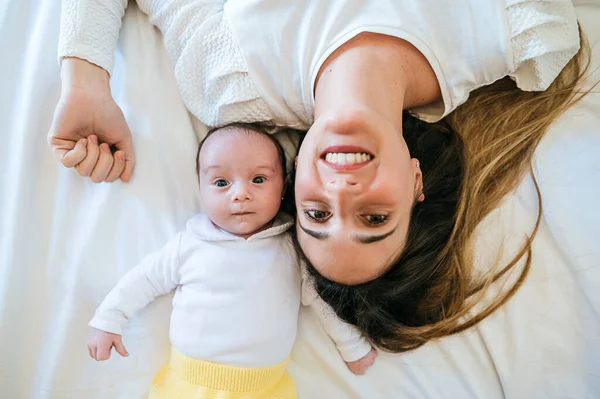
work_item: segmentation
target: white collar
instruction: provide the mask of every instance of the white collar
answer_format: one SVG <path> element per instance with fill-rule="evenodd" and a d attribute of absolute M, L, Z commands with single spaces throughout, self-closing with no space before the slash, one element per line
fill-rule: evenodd
<path fill-rule="evenodd" d="M 253 241 L 278 235 L 283 233 L 289 229 L 294 223 L 293 218 L 287 214 L 280 212 L 275 218 L 271 227 L 251 236 L 247 240 L 241 237 L 236 236 L 221 229 L 214 225 L 205 213 L 198 214 L 189 219 L 186 225 L 187 230 L 194 234 L 204 241 Z"/>

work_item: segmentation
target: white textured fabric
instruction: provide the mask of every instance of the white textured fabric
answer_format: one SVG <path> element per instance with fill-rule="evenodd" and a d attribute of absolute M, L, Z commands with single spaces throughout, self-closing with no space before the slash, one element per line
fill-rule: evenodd
<path fill-rule="evenodd" d="M 307 130 L 314 120 L 314 85 L 320 66 L 334 50 L 359 33 L 367 31 L 395 36 L 409 41 L 423 53 L 434 69 L 442 92 L 441 102 L 412 110 L 417 116 L 427 121 L 438 120 L 466 101 L 471 91 L 510 74 L 524 90 L 544 90 L 579 48 L 578 27 L 571 0 L 503 0 L 489 1 L 389 0 L 378 2 L 363 0 L 328 1 L 232 0 L 226 2 L 224 13 L 222 1 L 194 0 L 190 1 L 138 0 L 140 7 L 163 32 L 167 51 L 175 67 L 175 75 L 184 102 L 190 111 L 204 123 L 213 126 L 239 121 L 272 121 L 277 124 Z M 65 7 L 59 56 L 77 56 L 105 66 L 109 61 L 97 62 L 97 53 L 115 47 L 114 37 L 120 26 L 107 12 L 115 13 L 120 0 L 105 0 L 107 13 L 97 9 L 97 0 L 63 0 Z M 103 33 L 107 40 L 88 55 L 85 46 L 78 46 L 80 36 L 93 36 L 101 42 Z M 83 10 L 94 6 L 96 22 L 79 21 L 73 11 L 75 2 Z M 107 27 L 111 22 L 115 28 L 109 33 Z M 78 51 L 63 52 L 63 48 Z"/>
<path fill-rule="evenodd" d="M 138 0 L 139 8 L 149 15 L 151 23 L 160 29 L 164 37 L 164 45 L 174 67 L 176 79 L 183 101 L 191 112 L 207 126 L 220 126 L 234 122 L 251 122 L 270 121 L 272 116 L 247 74 L 247 68 L 242 54 L 222 13 L 224 0 Z M 127 2 L 119 0 L 63 0 L 63 7 L 59 54 L 59 59 L 72 56 L 85 59 L 111 72 L 116 41 L 121 24 L 120 17 L 118 21 L 113 17 L 118 13 L 122 14 Z"/>
<path fill-rule="evenodd" d="M 574 6 L 571 1 L 555 0 L 535 1 L 509 0 L 508 14 L 513 55 L 513 67 L 509 75 L 516 81 L 518 87 L 526 91 L 546 90 L 566 64 L 579 49 L 579 39 L 578 28 Z"/>
<path fill-rule="evenodd" d="M 272 119 L 268 109 L 247 74 L 247 68 L 242 54 L 222 13 L 223 1 L 208 0 L 138 0 L 140 8 L 149 15 L 150 21 L 160 29 L 164 36 L 165 47 L 174 65 L 176 78 L 183 101 L 191 112 L 204 123 L 210 126 L 224 125 L 233 122 L 251 122 L 268 121 Z"/>
<path fill-rule="evenodd" d="M 116 48 L 122 19 L 128 0 L 71 0 L 62 2 L 61 29 L 61 39 L 59 43 L 58 53 L 61 57 L 72 56 L 83 58 L 101 67 L 110 73 L 113 69 L 114 59 L 114 52 Z"/>
<path fill-rule="evenodd" d="M 136 315 L 125 327 L 124 338 L 130 357 L 113 356 L 106 363 L 91 360 L 85 347 L 87 324 L 97 306 L 118 280 L 148 253 L 159 249 L 200 210 L 194 164 L 197 140 L 189 115 L 181 100 L 161 36 L 134 4 L 127 9 L 111 81 L 114 97 L 123 110 L 132 132 L 136 151 L 136 170 L 131 183 L 94 184 L 57 165 L 45 141 L 60 90 L 59 70 L 56 61 L 60 14 L 60 2 L 33 0 L 0 1 L 0 51 L 8 61 L 0 64 L 0 204 L 0 398 L 71 399 L 139 399 L 147 397 L 146 391 L 159 368 L 167 362 L 170 348 L 168 333 L 171 297 L 161 297 Z M 354 376 L 347 368 L 310 307 L 302 307 L 297 338 L 289 369 L 297 384 L 299 399 L 366 398 L 371 399 L 422 398 L 433 399 L 462 398 L 509 399 L 599 398 L 600 388 L 600 260 L 598 203 L 600 184 L 600 91 L 598 87 L 553 125 L 536 152 L 535 168 L 544 198 L 544 219 L 534 245 L 532 271 L 521 290 L 498 313 L 471 330 L 401 355 L 381 353 L 365 376 Z M 526 180 L 479 232 L 482 259 L 495 259 L 494 247 L 484 245 L 527 232 L 536 210 L 531 180 Z M 592 69 L 596 76 L 585 84 L 600 80 L 600 6 L 597 0 L 579 0 L 577 6 L 578 17 L 594 51 Z"/>
<path fill-rule="evenodd" d="M 198 214 L 188 221 L 186 229 L 167 242 L 163 248 L 147 256 L 120 280 L 99 306 L 89 325 L 100 330 L 122 335 L 125 323 L 157 297 L 175 290 L 170 325 L 170 339 L 173 346 L 181 353 L 190 357 L 238 367 L 267 367 L 277 365 L 289 357 L 296 335 L 300 302 L 313 306 L 346 362 L 363 358 L 372 348 L 356 329 L 340 321 L 322 301 L 315 300 L 315 293 L 311 283 L 303 279 L 290 236 L 286 232 L 293 224 L 292 217 L 283 214 L 277 219 L 273 227 L 245 239 L 224 232 L 215 227 L 205 214 Z"/>

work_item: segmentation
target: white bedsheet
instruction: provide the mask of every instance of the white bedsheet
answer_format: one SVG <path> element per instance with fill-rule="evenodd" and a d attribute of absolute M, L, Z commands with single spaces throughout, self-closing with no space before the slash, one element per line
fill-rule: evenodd
<path fill-rule="evenodd" d="M 143 397 L 157 369 L 165 362 L 168 350 L 169 297 L 161 298 L 139 314 L 128 326 L 123 337 L 130 356 L 124 359 L 114 354 L 110 361 L 99 363 L 89 359 L 85 344 L 88 320 L 108 289 L 144 255 L 163 244 L 199 209 L 193 164 L 197 141 L 191 121 L 181 101 L 159 35 L 135 6 L 127 11 L 112 82 L 114 96 L 123 109 L 134 136 L 137 163 L 133 182 L 96 185 L 57 165 L 46 145 L 46 136 L 60 88 L 56 51 L 61 1 L 11 0 L 0 2 L 0 278 L 0 398 L 106 399 Z M 351 375 L 311 312 L 302 310 L 299 335 L 290 370 L 296 379 L 301 399 L 364 398 L 600 398 L 600 114 L 600 91 L 596 89 L 553 126 L 537 151 L 535 166 L 544 199 L 544 220 L 534 244 L 534 263 L 526 284 L 508 304 L 476 328 L 402 355 L 382 354 L 364 378 Z M 501 239 L 505 239 L 505 252 L 514 249 L 532 225 L 537 207 L 531 179 L 526 179 L 502 207 L 484 222 L 480 231 L 479 259 L 492 260 Z M 600 63 L 600 5 L 597 0 L 577 1 L 579 17 L 594 48 L 596 68 Z"/>

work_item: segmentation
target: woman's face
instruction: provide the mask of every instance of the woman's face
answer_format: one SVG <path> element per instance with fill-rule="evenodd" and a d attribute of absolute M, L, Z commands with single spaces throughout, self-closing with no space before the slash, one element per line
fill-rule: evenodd
<path fill-rule="evenodd" d="M 371 280 L 382 274 L 403 248 L 407 233 L 412 205 L 418 200 L 422 182 L 417 160 L 411 158 L 402 134 L 390 123 L 373 112 L 354 110 L 334 115 L 324 115 L 316 121 L 307 134 L 298 153 L 295 186 L 295 199 L 298 210 L 297 231 L 298 239 L 304 253 L 317 270 L 328 279 L 345 284 L 355 284 Z"/>

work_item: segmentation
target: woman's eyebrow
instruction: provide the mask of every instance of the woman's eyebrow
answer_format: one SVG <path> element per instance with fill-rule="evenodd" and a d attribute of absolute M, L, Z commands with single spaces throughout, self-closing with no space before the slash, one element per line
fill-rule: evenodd
<path fill-rule="evenodd" d="M 393 234 L 396 230 L 398 226 L 397 224 L 392 230 L 386 233 L 379 235 L 357 235 L 353 237 L 354 242 L 359 242 L 364 244 L 368 244 L 376 242 L 383 240 Z"/>
<path fill-rule="evenodd" d="M 297 222 L 301 229 L 307 234 L 319 240 L 325 240 L 330 236 L 329 233 L 316 231 L 305 228 L 299 220 Z"/>
<path fill-rule="evenodd" d="M 391 235 L 397 230 L 398 224 L 392 230 L 386 233 L 379 235 L 357 235 L 353 237 L 353 241 L 361 243 L 366 244 L 374 243 L 383 240 Z M 325 240 L 330 237 L 329 233 L 315 231 L 304 227 L 300 221 L 296 222 L 304 232 L 309 235 L 319 240 Z"/>

